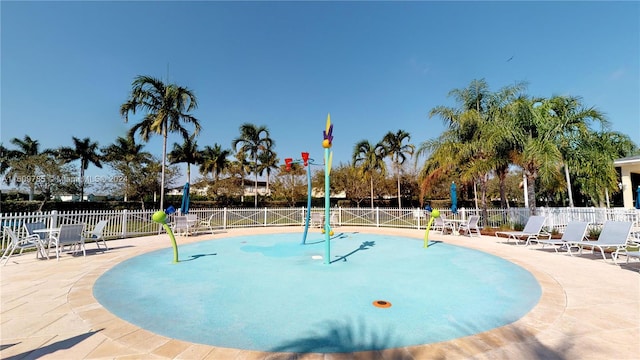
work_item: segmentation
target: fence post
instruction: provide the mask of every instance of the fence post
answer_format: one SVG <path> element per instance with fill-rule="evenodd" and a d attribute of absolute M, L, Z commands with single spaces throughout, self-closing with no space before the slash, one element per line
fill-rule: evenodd
<path fill-rule="evenodd" d="M 57 210 L 53 210 L 51 211 L 50 224 L 49 228 L 57 228 L 58 226 L 58 212 Z"/>
<path fill-rule="evenodd" d="M 121 238 L 126 238 L 127 236 L 127 215 L 128 211 L 127 209 L 123 209 L 122 216 L 122 223 Z"/>
<path fill-rule="evenodd" d="M 223 229 L 227 230 L 227 207 L 226 207 L 224 208 L 223 209 Z"/>
<path fill-rule="evenodd" d="M 264 225 L 262 225 L 266 227 L 267 225 L 267 209 L 266 207 L 262 208 L 264 209 Z"/>
<path fill-rule="evenodd" d="M 375 219 L 376 227 L 380 227 L 379 218 L 379 207 L 376 207 L 375 210 Z"/>

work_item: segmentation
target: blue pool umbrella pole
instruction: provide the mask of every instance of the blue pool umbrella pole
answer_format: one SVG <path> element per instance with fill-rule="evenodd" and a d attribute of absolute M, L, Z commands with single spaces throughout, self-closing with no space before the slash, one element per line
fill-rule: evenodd
<path fill-rule="evenodd" d="M 456 186 L 455 182 L 452 182 L 450 189 L 450 195 L 452 204 L 451 205 L 451 210 L 453 214 L 457 214 L 457 199 Z"/>
<path fill-rule="evenodd" d="M 330 174 L 332 158 L 332 153 L 330 150 L 332 143 L 333 136 L 332 135 L 333 126 L 330 120 L 330 114 L 327 115 L 326 127 L 322 134 L 324 138 L 322 144 L 324 149 L 325 173 L 325 218 L 323 232 L 325 236 L 325 251 L 324 264 L 330 264 L 330 237 L 334 234 L 330 227 Z"/>
<path fill-rule="evenodd" d="M 636 196 L 635 208 L 638 209 L 640 209 L 640 185 L 638 185 L 636 193 L 637 193 Z"/>
<path fill-rule="evenodd" d="M 188 213 L 190 200 L 189 189 L 189 182 L 186 182 L 183 189 L 183 194 L 181 208 L 181 213 L 186 214 Z"/>
<path fill-rule="evenodd" d="M 173 263 L 178 263 L 178 250 L 177 243 L 171 228 L 166 222 L 167 215 L 168 215 L 176 211 L 171 205 L 166 211 L 161 210 L 158 211 L 152 215 L 152 220 L 157 223 L 162 224 L 163 227 L 167 232 L 169 236 L 172 243 L 174 257 L 173 258 Z"/>

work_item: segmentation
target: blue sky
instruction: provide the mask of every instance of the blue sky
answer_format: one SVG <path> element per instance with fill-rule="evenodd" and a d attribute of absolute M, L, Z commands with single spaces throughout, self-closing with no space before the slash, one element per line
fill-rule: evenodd
<path fill-rule="evenodd" d="M 334 164 L 349 161 L 354 145 L 362 139 L 375 144 L 389 131 L 409 131 L 413 145 L 438 136 L 444 128 L 441 119 L 426 116 L 435 105 L 455 105 L 447 95 L 450 90 L 465 87 L 474 79 L 485 79 L 493 90 L 521 81 L 528 81 L 528 94 L 538 96 L 566 95 L 581 96 L 585 104 L 605 112 L 613 130 L 627 133 L 636 144 L 640 144 L 640 3 L 634 2 L 195 2 L 109 1 L 33 2 L 1 1 L 1 142 L 11 148 L 10 139 L 27 135 L 40 141 L 42 149 L 72 145 L 72 136 L 91 139 L 103 147 L 123 135 L 138 118 L 132 117 L 127 125 L 119 115 L 119 107 L 127 98 L 135 75 L 150 75 L 191 88 L 199 99 L 199 108 L 192 114 L 200 120 L 203 129 L 197 141 L 200 147 L 217 143 L 228 149 L 244 122 L 268 126 L 280 159 L 298 157 L 302 150 L 321 162 L 323 151 L 321 145 L 326 116 L 330 112 L 334 129 Z M 144 149 L 160 156 L 161 137 L 155 135 Z M 169 136 L 169 145 L 181 141 L 176 133 Z M 103 173 L 91 165 L 87 174 Z"/>

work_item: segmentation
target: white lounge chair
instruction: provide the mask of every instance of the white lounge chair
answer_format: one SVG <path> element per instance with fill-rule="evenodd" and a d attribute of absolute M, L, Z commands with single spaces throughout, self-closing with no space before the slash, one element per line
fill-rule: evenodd
<path fill-rule="evenodd" d="M 104 230 L 109 220 L 100 220 L 95 226 L 92 231 L 88 232 L 84 234 L 85 240 L 91 240 L 95 242 L 99 250 L 101 250 L 100 245 L 100 241 L 104 247 L 104 250 L 108 250 L 104 236 Z"/>
<path fill-rule="evenodd" d="M 481 236 L 480 229 L 480 228 L 478 224 L 480 219 L 480 217 L 476 215 L 471 215 L 466 223 L 461 223 L 458 229 L 459 231 L 463 231 L 466 235 L 473 236 L 474 231 L 478 235 L 476 236 Z"/>
<path fill-rule="evenodd" d="M 551 238 L 551 235 L 543 231 L 543 227 L 546 220 L 545 216 L 531 216 L 528 220 L 523 230 L 521 231 L 499 231 L 495 233 L 496 237 L 507 236 L 507 243 L 510 240 L 514 240 L 517 245 L 520 241 L 524 241 L 525 245 L 529 245 L 533 242 L 537 242 L 541 237 Z"/>
<path fill-rule="evenodd" d="M 591 247 L 592 255 L 597 247 L 599 249 L 604 260 L 606 260 L 604 249 L 615 249 L 616 256 L 612 255 L 612 258 L 615 264 L 617 254 L 621 251 L 626 251 L 627 243 L 630 235 L 633 222 L 621 221 L 606 221 L 599 236 L 597 241 L 574 241 L 568 243 L 568 250 L 570 255 L 574 255 L 570 248 L 575 247 L 579 248 L 579 254 L 581 254 L 585 246 Z"/>
<path fill-rule="evenodd" d="M 4 231 L 9 237 L 10 241 L 1 258 L 0 257 L 0 262 L 4 260 L 4 265 L 8 264 L 9 258 L 19 249 L 19 255 L 26 249 L 36 249 L 36 258 L 41 257 L 48 256 L 45 251 L 44 244 L 38 234 L 29 235 L 22 237 L 18 236 L 10 227 L 4 225 Z"/>
<path fill-rule="evenodd" d="M 571 221 L 567 225 L 565 230 L 562 235 L 561 239 L 557 239 L 537 240 L 538 244 L 542 245 L 542 249 L 543 248 L 548 245 L 553 246 L 556 253 L 558 253 L 558 249 L 563 247 L 570 246 L 568 243 L 578 243 L 587 240 L 587 231 L 589 224 L 588 222 Z"/>
<path fill-rule="evenodd" d="M 86 256 L 86 250 L 84 244 L 84 238 L 82 235 L 85 224 L 64 224 L 66 225 L 61 225 L 59 233 L 52 236 L 48 246 L 47 252 L 52 248 L 50 247 L 55 246 L 56 256 L 57 260 L 59 260 L 60 254 L 64 249 L 64 247 L 68 246 L 70 251 L 74 254 L 82 250 L 84 256 Z"/>
<path fill-rule="evenodd" d="M 636 258 L 640 259 L 640 251 L 630 251 L 624 250 L 623 253 L 626 257 L 626 263 L 629 263 L 629 259 L 632 257 L 636 257 Z M 620 254 L 619 251 L 615 251 L 612 255 L 612 259 L 617 265 L 617 260 Z"/>

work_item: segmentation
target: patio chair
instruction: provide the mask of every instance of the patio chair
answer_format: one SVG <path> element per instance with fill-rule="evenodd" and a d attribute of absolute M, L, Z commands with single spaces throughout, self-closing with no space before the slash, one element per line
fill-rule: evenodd
<path fill-rule="evenodd" d="M 626 251 L 626 247 L 631 233 L 633 222 L 629 221 L 612 221 L 610 220 L 605 222 L 597 241 L 573 241 L 568 243 L 568 251 L 570 255 L 573 255 L 571 248 L 575 247 L 579 248 L 579 254 L 581 254 L 585 246 L 591 247 L 591 253 L 594 254 L 596 248 L 599 249 L 604 260 L 606 260 L 604 249 L 614 249 L 615 257 L 612 253 L 612 260 L 616 263 L 616 258 L 620 251 Z"/>
<path fill-rule="evenodd" d="M 43 222 L 32 222 L 30 223 L 25 223 L 24 226 L 25 229 L 29 235 L 37 235 L 40 239 L 44 241 L 48 239 L 46 239 L 47 234 L 45 233 L 35 233 L 34 230 L 45 229 L 47 225 Z"/>
<path fill-rule="evenodd" d="M 173 222 L 171 226 L 172 231 L 177 235 L 177 234 L 181 234 L 187 236 L 190 234 L 191 228 L 189 221 L 186 215 L 176 215 L 178 216 L 174 216 Z"/>
<path fill-rule="evenodd" d="M 109 220 L 100 220 L 91 231 L 83 234 L 85 240 L 91 240 L 95 242 L 98 250 L 101 250 L 100 241 L 104 247 L 104 250 L 108 250 L 104 236 L 104 230 Z"/>
<path fill-rule="evenodd" d="M 48 257 L 45 251 L 44 244 L 38 234 L 29 235 L 22 237 L 18 236 L 9 226 L 4 226 L 4 231 L 9 237 L 10 242 L 0 258 L 0 262 L 4 260 L 4 266 L 8 263 L 9 259 L 14 253 L 14 252 L 19 249 L 19 255 L 26 249 L 36 249 L 36 258 L 46 256 Z"/>
<path fill-rule="evenodd" d="M 520 241 L 524 241 L 525 245 L 529 245 L 533 242 L 537 242 L 541 237 L 551 238 L 551 234 L 550 234 L 542 230 L 547 217 L 541 216 L 531 216 L 528 220 L 523 230 L 521 231 L 499 231 L 495 233 L 495 237 L 501 237 L 506 236 L 507 240 L 507 244 L 510 240 L 514 240 L 517 246 Z"/>
<path fill-rule="evenodd" d="M 332 228 L 335 227 L 339 226 L 338 215 L 336 212 L 331 212 L 330 217 L 330 225 Z"/>
<path fill-rule="evenodd" d="M 312 212 L 310 218 L 310 226 L 315 227 L 321 228 L 323 225 L 323 214 L 318 212 Z"/>
<path fill-rule="evenodd" d="M 471 215 L 466 223 L 461 223 L 458 229 L 459 231 L 463 231 L 465 235 L 473 236 L 474 231 L 478 235 L 476 236 L 481 236 L 480 229 L 479 225 L 478 225 L 480 217 L 476 215 Z"/>
<path fill-rule="evenodd" d="M 55 245 L 56 257 L 59 261 L 60 253 L 65 250 L 63 249 L 68 246 L 70 251 L 75 254 L 81 250 L 86 257 L 86 251 L 84 243 L 84 237 L 82 236 L 85 225 L 83 224 L 64 224 L 66 225 L 61 225 L 59 233 L 51 237 L 47 251 L 50 251 L 51 247 Z"/>
<path fill-rule="evenodd" d="M 435 220 L 432 224 L 431 230 L 437 231 L 441 231 L 439 232 L 444 235 L 445 234 L 447 229 L 449 229 L 453 234 L 454 228 L 454 227 L 452 223 L 448 222 L 442 217 L 437 217 L 433 219 Z"/>
<path fill-rule="evenodd" d="M 213 221 L 216 214 L 212 214 L 207 220 L 203 220 L 198 223 L 198 229 L 205 230 L 209 231 L 212 234 L 214 234 L 214 230 Z"/>
<path fill-rule="evenodd" d="M 570 221 L 567 225 L 565 230 L 562 235 L 561 239 L 556 239 L 538 240 L 537 243 L 543 246 L 541 247 L 543 248 L 548 245 L 553 246 L 556 253 L 558 253 L 558 249 L 564 247 L 571 246 L 567 243 L 576 243 L 588 240 L 586 235 L 589 224 L 590 223 L 586 222 Z"/>

